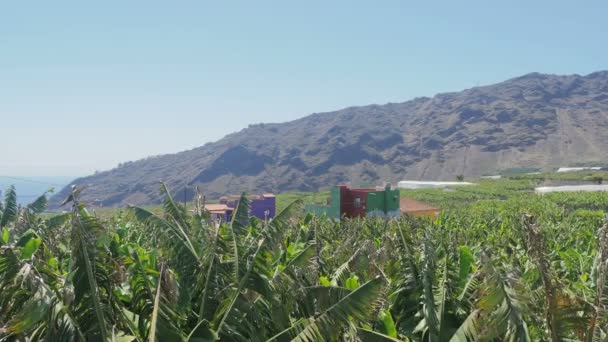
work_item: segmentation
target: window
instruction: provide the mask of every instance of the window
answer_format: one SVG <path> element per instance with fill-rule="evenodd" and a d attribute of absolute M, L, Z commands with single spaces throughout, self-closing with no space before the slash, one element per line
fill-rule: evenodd
<path fill-rule="evenodd" d="M 354 203 L 354 207 L 356 208 L 360 208 L 361 206 L 361 200 L 358 196 L 356 199 L 355 197 Z"/>

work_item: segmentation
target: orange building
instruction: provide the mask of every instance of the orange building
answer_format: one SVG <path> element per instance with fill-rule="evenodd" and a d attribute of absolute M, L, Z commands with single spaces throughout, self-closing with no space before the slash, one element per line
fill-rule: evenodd
<path fill-rule="evenodd" d="M 234 209 L 222 203 L 217 204 L 205 204 L 204 210 L 211 214 L 211 217 L 222 222 L 230 222 L 232 214 Z"/>
<path fill-rule="evenodd" d="M 439 215 L 440 209 L 419 201 L 410 198 L 402 197 L 400 200 L 400 209 L 402 214 L 406 215 L 410 215 L 418 217 L 427 217 L 434 218 Z"/>

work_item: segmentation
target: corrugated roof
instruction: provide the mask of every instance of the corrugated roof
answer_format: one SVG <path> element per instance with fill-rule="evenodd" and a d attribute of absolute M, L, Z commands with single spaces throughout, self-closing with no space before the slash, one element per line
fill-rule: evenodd
<path fill-rule="evenodd" d="M 430 205 L 410 198 L 402 197 L 400 200 L 400 207 L 401 211 L 405 213 L 409 212 L 426 211 L 439 210 L 439 208 Z"/>

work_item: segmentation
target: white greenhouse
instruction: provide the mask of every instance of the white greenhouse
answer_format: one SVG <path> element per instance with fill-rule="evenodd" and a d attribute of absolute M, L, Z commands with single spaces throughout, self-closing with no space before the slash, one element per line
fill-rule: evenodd
<path fill-rule="evenodd" d="M 434 188 L 442 188 L 450 186 L 467 186 L 476 185 L 475 183 L 465 182 L 453 182 L 447 181 L 449 182 L 433 181 L 412 181 L 407 180 L 398 182 L 398 187 L 404 189 L 411 189 Z"/>
<path fill-rule="evenodd" d="M 602 167 L 561 167 L 556 171 L 560 173 L 565 172 L 569 172 L 582 171 L 589 170 L 593 171 L 593 170 L 597 171 L 602 170 Z"/>
<path fill-rule="evenodd" d="M 573 185 L 561 186 L 543 187 L 539 187 L 535 188 L 535 193 L 542 194 L 552 192 L 595 192 L 608 191 L 608 185 L 604 184 L 605 185 L 598 184 L 594 185 L 593 184 L 589 185 Z"/>

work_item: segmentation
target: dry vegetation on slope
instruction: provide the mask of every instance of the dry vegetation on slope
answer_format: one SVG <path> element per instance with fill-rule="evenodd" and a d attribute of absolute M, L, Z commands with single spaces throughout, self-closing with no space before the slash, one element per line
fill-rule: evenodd
<path fill-rule="evenodd" d="M 190 198 L 195 185 L 199 185 L 211 196 L 244 191 L 311 191 L 338 183 L 368 184 L 383 181 L 395 182 L 403 178 L 420 179 L 453 179 L 455 175 L 478 176 L 486 172 L 515 167 L 550 168 L 578 162 L 602 161 L 608 159 L 608 72 L 598 72 L 585 76 L 563 76 L 530 74 L 497 84 L 398 103 L 348 108 L 333 112 L 319 113 L 286 123 L 253 125 L 218 141 L 189 151 L 125 163 L 115 169 L 79 179 L 73 183 L 87 185 L 85 200 L 107 206 L 161 203 L 156 191 L 159 181 L 164 181 L 181 196 L 185 188 Z M 68 187 L 50 201 L 54 207 L 70 191 Z"/>

